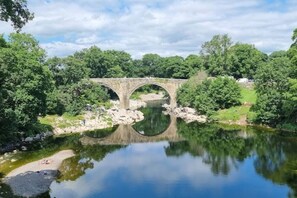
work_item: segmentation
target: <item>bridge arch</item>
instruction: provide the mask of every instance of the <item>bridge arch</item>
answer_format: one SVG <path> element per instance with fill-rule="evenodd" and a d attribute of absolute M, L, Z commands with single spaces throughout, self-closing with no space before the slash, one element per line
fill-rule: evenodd
<path fill-rule="evenodd" d="M 116 94 L 119 99 L 120 97 L 119 96 L 120 94 L 116 88 L 108 84 L 109 83 L 99 82 L 101 83 L 97 83 L 111 90 Z"/>
<path fill-rule="evenodd" d="M 171 98 L 175 96 L 172 96 L 170 91 L 171 90 L 168 90 L 166 86 L 162 85 L 159 84 L 154 82 L 149 82 L 151 83 L 143 83 L 136 86 L 130 90 L 127 96 L 129 99 L 133 93 L 138 89 L 144 86 L 149 85 L 154 85 L 159 87 L 165 90 L 168 94 L 171 100 Z"/>
<path fill-rule="evenodd" d="M 128 109 L 129 107 L 129 99 L 132 93 L 137 89 L 145 85 L 149 85 L 151 84 L 156 85 L 161 87 L 168 92 L 168 93 L 170 97 L 170 103 L 171 107 L 175 107 L 177 105 L 176 102 L 176 93 L 178 88 L 182 84 L 186 82 L 188 80 L 182 79 L 176 79 L 154 78 L 91 78 L 90 80 L 97 83 L 101 84 L 109 88 L 115 92 L 118 96 L 120 101 L 120 108 L 124 109 Z"/>

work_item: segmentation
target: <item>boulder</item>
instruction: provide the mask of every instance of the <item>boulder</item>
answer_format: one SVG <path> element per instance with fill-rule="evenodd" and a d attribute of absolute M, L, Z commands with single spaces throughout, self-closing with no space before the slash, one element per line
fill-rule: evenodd
<path fill-rule="evenodd" d="M 25 137 L 25 142 L 32 142 L 34 139 L 31 137 L 27 137 L 26 139 Z"/>

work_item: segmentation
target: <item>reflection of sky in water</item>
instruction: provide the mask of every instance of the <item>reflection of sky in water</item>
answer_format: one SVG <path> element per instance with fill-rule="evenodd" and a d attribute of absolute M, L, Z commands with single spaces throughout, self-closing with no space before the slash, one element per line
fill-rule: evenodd
<path fill-rule="evenodd" d="M 168 142 L 158 142 L 160 143 L 140 144 L 134 144 L 108 155 L 101 162 L 94 162 L 94 169 L 87 170 L 86 174 L 74 181 L 51 184 L 51 196 L 54 197 L 149 197 L 239 197 L 287 197 L 288 188 L 284 186 L 277 186 L 259 176 L 255 172 L 253 165 L 253 159 L 250 158 L 240 165 L 238 169 L 233 168 L 227 176 L 214 176 L 210 169 L 210 166 L 203 163 L 201 157 L 193 157 L 187 154 L 179 157 L 166 157 L 164 147 L 168 146 Z"/>

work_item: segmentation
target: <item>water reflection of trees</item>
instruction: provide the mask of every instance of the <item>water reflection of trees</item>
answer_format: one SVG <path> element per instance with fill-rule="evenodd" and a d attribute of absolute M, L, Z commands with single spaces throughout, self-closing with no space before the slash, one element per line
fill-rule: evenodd
<path fill-rule="evenodd" d="M 244 158 L 248 156 L 250 149 L 248 149 L 250 144 L 248 139 L 244 139 L 237 136 L 237 130 L 229 131 L 228 132 L 220 128 L 216 125 L 208 125 L 195 123 L 187 124 L 183 122 L 178 122 L 178 133 L 188 140 L 186 142 L 180 142 L 170 143 L 169 147 L 166 148 L 166 154 L 178 156 L 184 153 L 189 153 L 193 156 L 198 156 L 202 157 L 203 162 L 210 165 L 211 169 L 214 174 L 221 174 L 225 175 L 229 173 L 232 167 L 237 168 L 239 163 L 244 160 Z"/>
<path fill-rule="evenodd" d="M 169 125 L 170 123 L 170 116 L 166 115 L 165 116 L 162 112 L 163 109 L 159 107 L 155 107 L 157 108 L 142 108 L 141 111 L 143 112 L 144 116 L 144 120 L 141 121 L 134 124 L 133 127 L 136 131 L 141 132 L 143 132 L 143 135 L 152 136 L 157 135 L 165 131 Z"/>
<path fill-rule="evenodd" d="M 69 180 L 73 181 L 84 175 L 86 170 L 89 169 L 93 169 L 94 167 L 94 161 L 99 161 L 103 160 L 105 156 L 109 153 L 111 153 L 123 147 L 124 146 L 99 146 L 101 145 L 84 146 L 80 145 L 76 151 L 76 156 L 73 157 L 65 160 L 62 164 L 60 168 L 60 173 L 61 171 L 60 178 L 59 176 L 58 181 L 65 181 Z"/>
<path fill-rule="evenodd" d="M 195 123 L 187 124 L 181 121 L 178 125 L 178 132 L 187 140 L 182 142 L 171 142 L 168 147 L 165 148 L 165 151 L 168 156 L 180 156 L 186 153 L 188 153 L 194 156 L 198 156 L 202 158 L 203 162 L 210 165 L 213 175 L 221 174 L 225 175 L 229 173 L 232 168 L 238 168 L 239 164 L 247 158 L 252 156 L 254 159 L 254 166 L 257 173 L 265 178 L 270 180 L 278 184 L 287 184 L 292 190 L 290 197 L 297 197 L 297 155 L 296 151 L 297 145 L 296 133 L 292 136 L 283 136 L 283 134 L 260 132 L 252 129 L 248 129 L 253 132 L 253 135 L 248 138 L 243 138 L 238 135 L 241 130 L 225 130 L 219 125 L 208 125 Z"/>
<path fill-rule="evenodd" d="M 297 141 L 296 134 L 286 134 L 282 133 L 277 135 L 272 135 L 268 138 L 262 135 L 258 135 L 257 141 L 259 146 L 257 146 L 257 157 L 254 162 L 254 165 L 257 172 L 259 174 L 265 178 L 279 184 L 286 184 L 290 187 L 292 191 L 290 192 L 289 197 L 297 197 L 297 155 L 296 151 L 297 145 Z M 261 141 L 264 144 L 260 144 Z"/>

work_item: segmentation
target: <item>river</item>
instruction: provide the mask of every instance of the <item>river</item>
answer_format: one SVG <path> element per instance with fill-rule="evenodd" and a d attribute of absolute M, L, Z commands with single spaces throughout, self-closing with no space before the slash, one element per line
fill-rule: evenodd
<path fill-rule="evenodd" d="M 60 175 L 50 184 L 50 190 L 44 193 L 43 197 L 73 198 L 88 197 L 196 197 L 291 197 L 297 196 L 297 138 L 296 134 L 280 132 L 271 132 L 253 127 L 244 127 L 244 128 L 211 124 L 186 123 L 171 116 L 164 116 L 161 108 L 150 107 L 142 109 L 145 116 L 144 120 L 132 126 L 121 126 L 110 129 L 52 138 L 44 142 L 35 145 L 26 152 L 15 154 L 17 162 L 5 163 L 0 167 L 2 175 L 14 167 L 49 155 L 60 150 L 73 149 L 76 155 L 64 161 L 60 169 Z M 0 197 L 11 197 L 13 193 L 7 185 L 1 184 Z"/>

